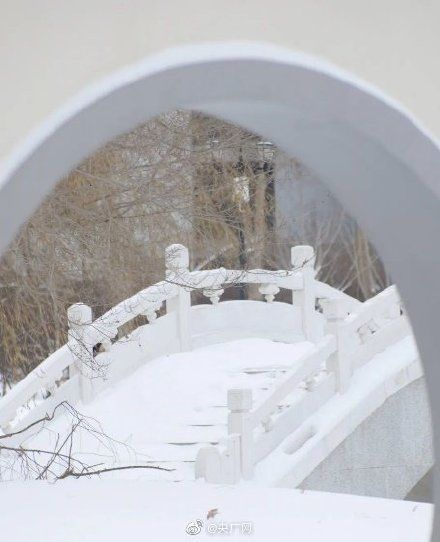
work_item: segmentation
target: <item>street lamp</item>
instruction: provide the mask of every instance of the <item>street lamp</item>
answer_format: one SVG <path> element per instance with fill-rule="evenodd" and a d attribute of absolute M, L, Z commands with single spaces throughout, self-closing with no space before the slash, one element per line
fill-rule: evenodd
<path fill-rule="evenodd" d="M 272 161 L 274 157 L 275 153 L 275 147 L 273 143 L 269 141 L 259 141 L 257 144 L 258 153 L 262 162 L 264 163 L 268 163 Z"/>

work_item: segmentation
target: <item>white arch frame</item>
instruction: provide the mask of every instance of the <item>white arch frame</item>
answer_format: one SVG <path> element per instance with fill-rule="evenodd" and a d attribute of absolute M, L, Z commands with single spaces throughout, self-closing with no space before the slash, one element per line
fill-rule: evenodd
<path fill-rule="evenodd" d="M 340 200 L 366 230 L 398 285 L 410 315 L 424 364 L 432 408 L 436 456 L 440 449 L 437 442 L 440 431 L 440 395 L 435 388 L 440 382 L 440 365 L 437 361 L 440 344 L 438 308 L 440 304 L 440 251 L 437 244 L 440 231 L 440 150 L 434 139 L 425 132 L 398 106 L 375 90 L 322 62 L 268 45 L 235 43 L 223 45 L 213 44 L 185 47 L 158 55 L 119 73 L 78 97 L 62 111 L 46 121 L 12 157 L 0 179 L 0 251 L 4 250 L 16 231 L 60 178 L 77 163 L 111 138 L 160 113 L 177 108 L 196 109 L 240 124 L 269 138 L 287 152 L 299 157 L 321 177 Z M 435 512 L 433 539 L 440 539 L 440 516 Z M 440 478 L 435 474 L 435 495 L 440 488 Z"/>

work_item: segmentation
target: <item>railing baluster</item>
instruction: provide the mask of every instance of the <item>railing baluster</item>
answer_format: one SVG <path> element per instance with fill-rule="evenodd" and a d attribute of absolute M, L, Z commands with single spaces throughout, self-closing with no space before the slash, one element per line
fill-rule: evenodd
<path fill-rule="evenodd" d="M 219 302 L 220 298 L 223 294 L 225 290 L 219 287 L 220 288 L 213 288 L 203 289 L 202 293 L 205 297 L 209 298 L 209 299 L 213 305 L 217 305 Z"/>
<path fill-rule="evenodd" d="M 259 291 L 264 297 L 266 301 L 266 302 L 271 303 L 274 301 L 275 296 L 279 293 L 280 289 L 277 285 L 272 283 L 267 283 L 269 284 L 263 284 L 259 287 Z"/>
<path fill-rule="evenodd" d="M 154 304 L 151 304 L 148 308 L 144 313 L 149 323 L 152 324 L 156 321 L 157 317 L 157 311 L 159 311 L 162 305 L 162 302 L 158 302 Z"/>

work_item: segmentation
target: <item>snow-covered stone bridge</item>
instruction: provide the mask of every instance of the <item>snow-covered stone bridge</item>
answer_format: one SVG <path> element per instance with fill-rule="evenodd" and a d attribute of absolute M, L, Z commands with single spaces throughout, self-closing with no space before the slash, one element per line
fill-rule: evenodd
<path fill-rule="evenodd" d="M 84 414 L 98 420 L 105 432 L 121 443 L 116 454 L 85 433 L 74 444 L 73 453 L 111 465 L 138 463 L 170 469 L 137 471 L 131 476 L 179 481 L 201 478 L 208 482 L 234 484 L 243 479 L 263 485 L 403 498 L 432 466 L 430 422 L 420 363 L 405 311 L 394 286 L 363 303 L 315 279 L 313 248 L 300 245 L 292 249 L 292 268 L 286 271 L 232 270 L 189 271 L 188 251 L 182 245 L 172 245 L 166 252 L 166 277 L 163 282 L 150 286 L 93 321 L 90 308 L 80 303 L 69 308 L 69 340 L 0 400 L 0 425 L 4 433 L 21 429 L 50 412 L 62 401 L 68 401 Z M 61 412 L 50 424 L 50 431 L 20 434 L 10 439 L 16 443 L 47 444 L 68 430 L 70 419 Z M 264 300 L 219 301 L 226 285 L 255 284 Z M 119 328 L 141 314 L 149 320 L 122 337 Z M 212 303 L 191 306 L 191 291 L 201 291 Z M 275 301 L 280 289 L 291 291 L 291 303 Z"/>

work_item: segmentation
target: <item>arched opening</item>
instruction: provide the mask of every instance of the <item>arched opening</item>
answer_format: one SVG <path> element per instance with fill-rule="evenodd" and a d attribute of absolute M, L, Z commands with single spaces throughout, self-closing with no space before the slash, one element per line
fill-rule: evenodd
<path fill-rule="evenodd" d="M 434 415 L 434 432 L 438 435 L 437 400 L 433 389 L 440 378 L 436 360 L 440 339 L 436 333 L 437 279 L 440 269 L 440 261 L 435 249 L 436 237 L 440 224 L 439 201 L 434 179 L 440 164 L 439 148 L 408 117 L 381 98 L 325 67 L 318 67 L 306 59 L 263 47 L 237 53 L 235 48 L 207 48 L 188 50 L 185 60 L 164 56 L 115 78 L 87 99 L 81 100 L 62 117 L 48 124 L 47 130 L 24 156 L 16 157 L 4 179 L 0 194 L 2 243 L 4 248 L 15 230 L 53 184 L 78 161 L 111 137 L 160 112 L 179 107 L 199 110 L 238 123 L 271 139 L 288 153 L 293 151 L 315 170 L 364 227 L 399 285 L 413 323 L 425 367 Z M 43 183 L 30 185 L 36 171 L 40 173 Z M 22 193 L 27 193 L 30 199 L 23 201 Z"/>

